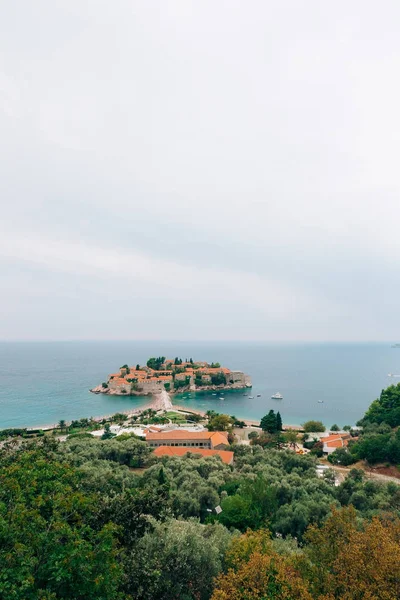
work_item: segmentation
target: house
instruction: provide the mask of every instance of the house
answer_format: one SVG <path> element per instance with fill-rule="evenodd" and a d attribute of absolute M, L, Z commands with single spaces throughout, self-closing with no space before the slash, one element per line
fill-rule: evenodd
<path fill-rule="evenodd" d="M 322 437 L 321 436 L 320 440 L 323 444 L 323 452 L 329 454 L 333 452 L 338 448 L 345 448 L 348 444 L 348 440 L 352 437 L 347 433 L 338 433 L 336 434 L 332 434 L 328 436 Z"/>
<path fill-rule="evenodd" d="M 232 451 L 220 450 L 216 450 L 192 447 L 191 448 L 181 447 L 164 446 L 160 446 L 154 449 L 154 455 L 158 457 L 169 456 L 176 456 L 181 457 L 185 456 L 190 453 L 199 454 L 204 457 L 213 456 L 219 456 L 224 463 L 228 465 L 233 464 L 234 453 Z"/>
<path fill-rule="evenodd" d="M 155 448 L 160 446 L 183 447 L 197 448 L 217 450 L 224 450 L 229 444 L 226 432 L 192 431 L 172 430 L 174 431 L 167 431 L 147 434 L 146 440 L 150 446 Z"/>

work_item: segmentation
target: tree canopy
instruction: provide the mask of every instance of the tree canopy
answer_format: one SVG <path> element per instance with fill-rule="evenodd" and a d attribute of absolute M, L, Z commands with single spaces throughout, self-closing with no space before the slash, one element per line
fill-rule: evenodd
<path fill-rule="evenodd" d="M 0 597 L 12 600 L 199 600 L 252 599 L 319 600 L 390 600 L 398 597 L 400 565 L 400 485 L 367 479 L 361 469 L 350 469 L 346 478 L 337 486 L 331 469 L 323 479 L 316 474 L 317 459 L 313 455 L 301 456 L 292 451 L 298 439 L 295 431 L 280 432 L 277 427 L 272 433 L 266 429 L 248 445 L 233 443 L 234 465 L 227 465 L 217 456 L 204 457 L 190 452 L 184 457 L 168 456 L 157 458 L 146 443 L 131 435 L 101 439 L 85 435 L 71 436 L 62 443 L 47 435 L 33 441 L 14 436 L 0 445 Z M 332 463 L 344 465 L 346 460 L 394 460 L 400 444 L 400 430 L 383 422 L 366 423 L 362 435 L 331 455 Z M 207 412 L 210 428 L 230 430 L 236 417 Z M 91 420 L 74 421 L 77 429 L 83 431 Z M 267 414 L 267 424 L 277 423 L 277 414 Z M 147 408 L 145 417 L 154 417 L 154 411 Z M 122 422 L 126 415 L 116 415 Z"/>

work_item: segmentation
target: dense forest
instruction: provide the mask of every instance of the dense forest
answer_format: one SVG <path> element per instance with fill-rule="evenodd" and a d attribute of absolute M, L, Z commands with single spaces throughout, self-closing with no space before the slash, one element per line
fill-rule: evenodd
<path fill-rule="evenodd" d="M 318 478 L 315 455 L 300 456 L 293 452 L 260 445 L 254 439 L 251 446 L 233 445 L 235 460 L 233 466 L 226 465 L 217 457 L 188 456 L 155 458 L 147 444 L 133 435 L 99 439 L 85 433 L 60 442 L 50 436 L 32 440 L 12 439 L 3 443 L 0 452 L 0 597 L 9 600 L 119 600 L 218 600 L 377 599 L 388 600 L 400 597 L 400 486 L 394 482 L 384 483 L 369 480 L 362 469 L 351 469 L 346 479 L 338 486 L 331 468 Z M 362 421 L 366 432 L 355 444 L 360 448 L 371 436 L 388 436 L 373 427 L 389 427 L 392 440 L 399 436 L 393 420 L 387 424 L 375 402 Z M 399 391 L 398 387 L 383 394 L 383 400 L 393 416 Z M 265 431 L 273 429 L 270 414 L 264 423 Z M 378 414 L 379 422 L 371 421 Z"/>
<path fill-rule="evenodd" d="M 330 460 L 335 464 L 342 464 L 349 465 L 360 460 L 365 460 L 368 464 L 384 463 L 396 465 L 400 465 L 400 384 L 392 385 L 382 391 L 380 397 L 371 404 L 365 415 L 357 424 L 362 427 L 359 437 L 349 442 L 348 451 L 338 450 L 330 456 Z"/>

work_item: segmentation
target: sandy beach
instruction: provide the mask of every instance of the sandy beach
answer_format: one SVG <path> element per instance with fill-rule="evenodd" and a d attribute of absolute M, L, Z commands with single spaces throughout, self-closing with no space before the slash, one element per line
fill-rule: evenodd
<path fill-rule="evenodd" d="M 175 411 L 190 414 L 196 414 L 205 417 L 206 413 L 205 411 L 174 404 L 172 404 L 171 397 L 164 389 L 161 393 L 155 396 L 149 401 L 138 408 L 118 412 L 127 416 L 130 417 L 137 415 L 147 409 L 152 409 L 158 412 L 161 411 Z M 40 429 L 44 431 L 54 429 L 58 427 L 58 423 L 35 427 L 27 427 L 28 431 L 32 429 Z M 247 426 L 255 427 L 259 427 L 260 420 L 242 419 L 240 416 L 236 418 L 244 421 Z M 112 414 L 97 416 L 92 418 L 93 421 L 98 422 L 102 421 L 104 419 L 109 419 L 116 413 L 110 413 Z M 302 430 L 301 425 L 292 424 L 283 424 L 284 429 Z"/>

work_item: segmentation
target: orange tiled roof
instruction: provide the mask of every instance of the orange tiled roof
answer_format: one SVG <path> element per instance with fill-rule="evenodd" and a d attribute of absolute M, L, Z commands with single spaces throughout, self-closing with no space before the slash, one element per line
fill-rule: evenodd
<path fill-rule="evenodd" d="M 339 439 L 347 440 L 348 439 L 351 437 L 349 434 L 343 433 L 345 434 L 338 433 L 336 434 L 334 434 L 324 437 L 321 438 L 321 441 L 325 443 Z"/>
<path fill-rule="evenodd" d="M 148 434 L 146 439 L 149 441 L 176 440 L 196 439 L 203 440 L 208 440 L 212 439 L 213 444 L 216 445 L 223 443 L 228 444 L 227 438 L 227 434 L 224 432 L 210 432 L 208 431 L 196 432 L 181 430 L 171 430 L 173 431 L 152 434 Z"/>
<path fill-rule="evenodd" d="M 348 434 L 334 434 L 320 439 L 323 443 L 325 445 L 329 448 L 339 448 L 346 447 L 348 444 L 348 440 L 351 436 Z"/>
<path fill-rule="evenodd" d="M 154 450 L 154 455 L 159 457 L 166 456 L 177 456 L 182 457 L 190 453 L 200 454 L 204 457 L 213 456 L 220 456 L 221 460 L 228 465 L 232 463 L 233 459 L 234 453 L 230 451 L 205 449 L 197 448 L 174 447 L 168 446 L 160 446 Z"/>
<path fill-rule="evenodd" d="M 224 432 L 213 432 L 213 434 L 211 437 L 212 444 L 215 446 L 222 444 L 228 445 L 227 434 Z"/>
<path fill-rule="evenodd" d="M 342 438 L 338 438 L 338 439 L 330 441 L 326 443 L 326 446 L 330 448 L 341 448 L 347 446 L 347 440 L 343 440 Z"/>

